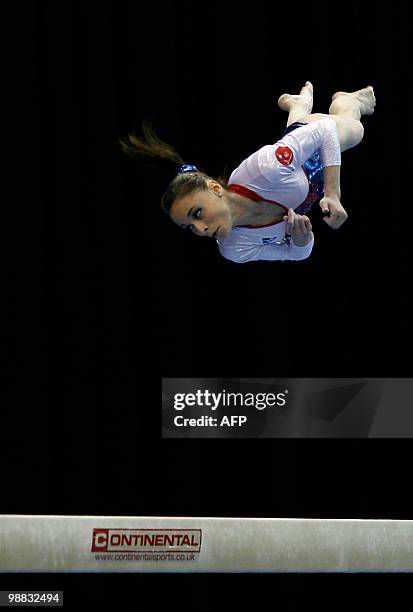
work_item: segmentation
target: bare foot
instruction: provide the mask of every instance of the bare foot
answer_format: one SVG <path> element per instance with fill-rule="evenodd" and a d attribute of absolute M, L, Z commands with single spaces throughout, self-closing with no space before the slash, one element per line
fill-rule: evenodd
<path fill-rule="evenodd" d="M 300 107 L 303 112 L 303 116 L 311 113 L 313 105 L 313 87 L 311 82 L 307 81 L 304 86 L 301 90 L 299 95 L 284 94 L 279 97 L 278 102 L 278 106 L 283 110 L 290 112 L 292 106 L 296 105 Z"/>
<path fill-rule="evenodd" d="M 333 95 L 332 100 L 340 96 L 350 96 L 355 98 L 359 101 L 361 115 L 370 115 L 374 113 L 374 109 L 376 105 L 376 100 L 372 85 L 357 91 L 348 93 L 346 92 L 338 92 Z"/>

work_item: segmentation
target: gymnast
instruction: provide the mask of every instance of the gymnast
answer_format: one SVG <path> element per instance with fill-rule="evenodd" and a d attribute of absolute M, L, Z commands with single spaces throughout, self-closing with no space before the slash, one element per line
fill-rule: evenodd
<path fill-rule="evenodd" d="M 340 178 L 341 153 L 359 144 L 365 132 L 360 117 L 373 114 L 376 102 L 372 85 L 351 93 L 341 92 L 334 93 L 328 114 L 311 114 L 313 103 L 313 86 L 308 80 L 298 95 L 283 94 L 278 101 L 279 108 L 288 112 L 287 126 L 278 142 L 264 146 L 244 160 L 232 173 L 227 181 L 210 177 L 201 169 L 185 162 L 174 148 L 159 139 L 148 123 L 143 124 L 143 139 L 133 133 L 119 140 L 122 150 L 131 157 L 148 158 L 171 162 L 175 169 L 175 175 L 161 199 L 161 206 L 175 224 L 200 236 L 212 238 L 216 241 L 220 252 L 227 259 L 239 263 L 261 260 L 303 260 L 311 254 L 314 242 L 311 222 L 306 213 L 318 201 L 326 223 L 335 230 L 349 218 L 341 203 Z"/>

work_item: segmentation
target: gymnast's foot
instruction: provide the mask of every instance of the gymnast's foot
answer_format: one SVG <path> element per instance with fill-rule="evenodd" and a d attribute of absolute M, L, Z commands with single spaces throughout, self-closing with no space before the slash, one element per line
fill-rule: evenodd
<path fill-rule="evenodd" d="M 290 112 L 294 106 L 299 106 L 303 112 L 303 116 L 311 113 L 313 105 L 313 86 L 311 82 L 307 81 L 304 86 L 301 90 L 299 95 L 284 94 L 279 97 L 278 102 L 278 106 L 283 110 Z"/>
<path fill-rule="evenodd" d="M 334 100 L 340 96 L 349 96 L 357 99 L 359 103 L 361 115 L 370 115 L 374 113 L 374 109 L 376 105 L 376 100 L 372 85 L 364 88 L 357 91 L 348 93 L 346 92 L 338 92 L 333 95 L 332 100 Z"/>

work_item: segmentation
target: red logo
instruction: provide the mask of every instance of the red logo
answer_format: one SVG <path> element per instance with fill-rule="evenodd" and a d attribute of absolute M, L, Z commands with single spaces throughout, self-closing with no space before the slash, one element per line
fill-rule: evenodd
<path fill-rule="evenodd" d="M 276 149 L 275 154 L 275 155 L 277 159 L 282 165 L 286 166 L 291 164 L 293 160 L 293 154 L 292 150 L 288 147 L 284 146 L 281 146 Z"/>
<path fill-rule="evenodd" d="M 108 528 L 94 528 L 91 552 L 123 552 L 127 551 L 136 552 L 146 552 L 150 551 L 165 552 L 200 552 L 201 547 L 202 529 L 150 529 Z"/>

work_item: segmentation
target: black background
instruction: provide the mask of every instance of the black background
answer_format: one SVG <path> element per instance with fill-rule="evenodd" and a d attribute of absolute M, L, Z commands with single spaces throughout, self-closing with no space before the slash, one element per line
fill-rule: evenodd
<path fill-rule="evenodd" d="M 3 485 L 1 513 L 125 515 L 271 516 L 359 518 L 413 518 L 407 492 L 412 447 L 409 440 L 161 440 L 160 377 L 268 376 L 405 377 L 412 372 L 404 351 L 411 346 L 410 303 L 408 293 L 410 229 L 404 143 L 410 111 L 406 97 L 407 18 L 402 11 L 349 3 L 335 10 L 331 5 L 299 7 L 288 3 L 236 6 L 184 3 L 144 7 L 135 2 L 31 3 L 17 17 L 11 52 L 10 120 L 3 123 L 12 131 L 4 173 L 9 192 L 3 214 L 5 305 L 2 369 L 4 374 Z M 342 156 L 342 201 L 350 220 L 336 233 L 325 225 L 316 206 L 311 214 L 316 240 L 312 257 L 302 262 L 234 264 L 221 258 L 213 243 L 179 231 L 159 208 L 159 199 L 171 176 L 128 159 L 119 149 L 118 138 L 140 128 L 143 118 L 153 118 L 159 135 L 176 147 L 187 162 L 202 165 L 213 177 L 236 166 L 250 153 L 279 138 L 287 117 L 275 104 L 281 92 L 296 92 L 308 78 L 315 86 L 314 112 L 327 112 L 332 93 L 374 84 L 377 100 L 376 114 L 365 119 L 365 141 Z M 211 599 L 221 585 L 228 595 L 253 596 L 253 587 L 235 577 L 170 577 L 12 576 L 2 578 L 1 584 L 55 588 L 64 584 L 72 597 L 86 584 L 90 601 L 108 596 L 112 587 L 124 601 L 137 590 L 180 584 L 192 598 L 212 585 Z M 264 591 L 278 590 L 293 607 L 299 582 L 309 594 L 333 582 L 347 593 L 361 577 L 274 577 L 262 576 Z M 397 578 L 388 576 L 380 596 Z"/>

